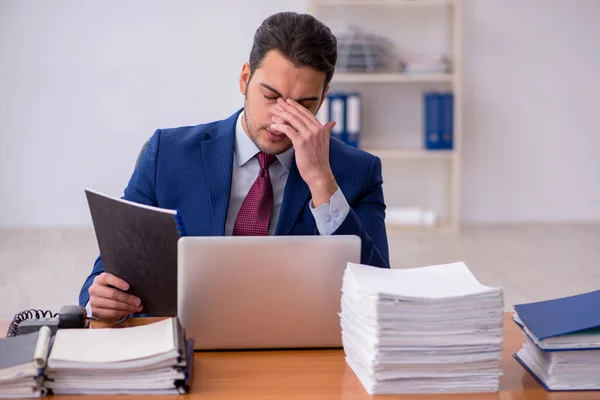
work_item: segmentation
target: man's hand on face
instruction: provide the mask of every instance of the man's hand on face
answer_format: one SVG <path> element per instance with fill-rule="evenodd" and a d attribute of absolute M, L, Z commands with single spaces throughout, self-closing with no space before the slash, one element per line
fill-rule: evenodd
<path fill-rule="evenodd" d="M 117 277 L 109 273 L 104 272 L 94 278 L 94 280 L 89 290 L 90 298 L 89 303 L 94 317 L 106 322 L 114 322 L 127 315 L 141 311 L 143 307 L 139 298 L 124 292 L 129 289 L 129 284 Z"/>
<path fill-rule="evenodd" d="M 313 113 L 292 99 L 285 100 L 278 98 L 277 105 L 269 110 L 273 114 L 271 129 L 282 133 L 289 137 L 294 147 L 297 167 L 302 178 L 308 186 L 311 192 L 313 204 L 315 208 L 325 203 L 329 203 L 330 199 L 338 188 L 329 163 L 329 149 L 330 133 L 336 122 L 332 120 L 323 126 Z"/>

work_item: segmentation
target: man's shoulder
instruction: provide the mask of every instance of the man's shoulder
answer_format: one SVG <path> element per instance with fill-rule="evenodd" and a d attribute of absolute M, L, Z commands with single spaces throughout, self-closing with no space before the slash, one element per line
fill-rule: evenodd
<path fill-rule="evenodd" d="M 213 121 L 192 126 L 183 126 L 171 128 L 166 128 L 158 129 L 157 132 L 160 136 L 160 141 L 164 140 L 173 143 L 187 143 L 207 140 L 215 137 L 221 135 L 233 134 L 237 117 L 241 111 L 240 110 L 227 118 Z"/>
<path fill-rule="evenodd" d="M 178 141 L 186 141 L 192 139 L 198 139 L 203 140 L 209 137 L 209 132 L 223 120 L 218 120 L 191 126 L 185 126 L 166 128 L 161 128 L 156 131 L 160 133 L 161 140 Z"/>

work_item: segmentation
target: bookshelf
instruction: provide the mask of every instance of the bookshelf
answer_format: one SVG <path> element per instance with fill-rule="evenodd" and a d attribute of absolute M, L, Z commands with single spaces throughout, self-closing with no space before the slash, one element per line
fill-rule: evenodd
<path fill-rule="evenodd" d="M 335 34 L 344 33 L 347 26 L 358 26 L 366 32 L 383 35 L 392 40 L 401 53 L 405 49 L 405 40 L 416 42 L 423 41 L 425 50 L 432 54 L 443 48 L 452 65 L 451 73 L 409 73 L 395 72 L 359 73 L 335 72 L 331 84 L 332 90 L 355 91 L 372 94 L 364 95 L 366 102 L 371 103 L 380 96 L 389 96 L 388 107 L 364 107 L 360 148 L 382 158 L 384 182 L 384 193 L 388 210 L 393 211 L 411 207 L 436 210 L 439 218 L 435 225 L 406 225 L 386 219 L 388 229 L 425 230 L 439 232 L 457 232 L 460 228 L 460 202 L 462 133 L 461 18 L 461 0 L 308 0 L 308 12 L 328 25 Z M 423 144 L 423 92 L 436 90 L 452 92 L 454 97 L 453 132 L 453 150 L 426 150 Z M 416 200 L 417 196 L 409 196 L 405 201 L 401 193 L 407 182 L 419 182 L 427 179 L 427 184 L 419 186 L 424 194 L 422 200 Z M 389 106 L 390 101 L 400 110 L 406 110 L 400 120 Z M 422 170 L 434 171 L 436 179 L 423 178 Z M 440 35 L 436 44 L 432 39 L 431 29 Z M 410 123 L 404 123 L 410 118 Z"/>

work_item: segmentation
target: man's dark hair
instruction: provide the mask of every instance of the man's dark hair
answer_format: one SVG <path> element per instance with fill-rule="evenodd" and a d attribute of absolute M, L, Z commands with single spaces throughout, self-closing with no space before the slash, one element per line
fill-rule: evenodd
<path fill-rule="evenodd" d="M 292 12 L 281 12 L 266 18 L 256 31 L 249 61 L 252 75 L 260 66 L 267 52 L 271 50 L 277 50 L 297 67 L 308 66 L 325 73 L 325 88 L 329 83 L 333 75 L 337 59 L 337 40 L 329 28 L 311 15 Z"/>

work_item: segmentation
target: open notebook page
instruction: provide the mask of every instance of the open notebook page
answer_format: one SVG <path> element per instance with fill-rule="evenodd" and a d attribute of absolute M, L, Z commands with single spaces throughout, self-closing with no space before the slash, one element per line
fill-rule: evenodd
<path fill-rule="evenodd" d="M 99 329 L 64 329 L 58 330 L 52 348 L 49 359 L 50 364 L 53 360 L 70 361 L 85 363 L 113 363 L 150 357 L 179 349 L 176 337 L 176 322 L 174 317 L 162 321 L 146 325 L 127 328 Z"/>

